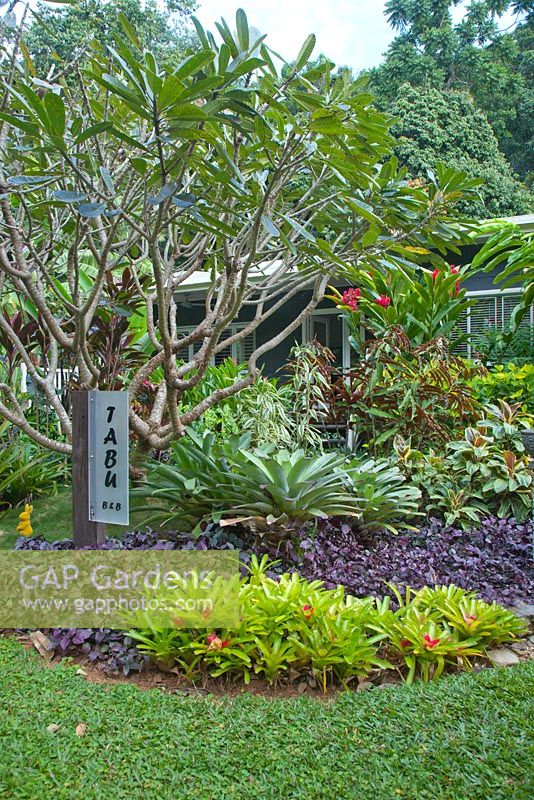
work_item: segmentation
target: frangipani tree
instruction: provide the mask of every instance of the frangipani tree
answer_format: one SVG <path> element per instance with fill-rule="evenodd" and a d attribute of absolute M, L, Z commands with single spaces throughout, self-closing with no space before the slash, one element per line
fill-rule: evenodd
<path fill-rule="evenodd" d="M 424 186 L 411 186 L 390 155 L 392 146 L 386 118 L 375 110 L 359 84 L 329 83 L 331 64 L 325 63 L 320 92 L 305 71 L 315 40 L 309 36 L 287 77 L 281 78 L 263 38 L 253 42 L 244 12 L 237 13 L 235 34 L 221 21 L 219 43 L 198 25 L 199 49 L 173 69 L 157 62 L 149 50 L 136 59 L 129 42 L 140 50 L 134 31 L 126 25 L 124 43 L 104 57 L 97 55 L 74 89 L 72 83 L 47 87 L 34 80 L 16 50 L 5 72 L 6 92 L 0 111 L 2 164 L 0 175 L 0 290 L 17 299 L 37 322 L 43 347 L 37 360 L 5 314 L 0 314 L 0 327 L 50 408 L 56 412 L 65 439 L 58 441 L 43 435 L 28 419 L 13 384 L 0 382 L 0 413 L 41 445 L 67 453 L 71 450 L 71 420 L 54 387 L 57 363 L 68 354 L 78 388 L 102 388 L 104 370 L 100 348 L 91 348 L 90 337 L 103 308 L 113 307 L 118 279 L 126 274 L 127 298 L 147 318 L 143 354 L 125 367 L 122 385 L 130 390 L 130 425 L 144 448 L 164 448 L 215 403 L 254 382 L 261 356 L 291 334 L 314 308 L 337 273 L 356 263 L 388 270 L 421 248 L 445 255 L 448 248 L 456 249 L 464 234 L 451 215 L 451 204 L 474 185 L 459 173 L 444 168 Z M 304 289 L 309 291 L 307 303 L 272 340 L 255 348 L 248 361 L 248 374 L 226 388 L 214 392 L 184 414 L 179 403 L 184 391 L 200 382 L 213 355 L 249 334 Z M 209 277 L 203 319 L 187 336 L 180 335 L 175 292 L 200 270 Z M 135 402 L 147 379 L 157 384 L 149 416 L 141 415 Z M 220 337 L 244 307 L 254 310 L 250 322 L 229 338 Z M 177 355 L 193 343 L 193 357 L 184 364 Z"/>

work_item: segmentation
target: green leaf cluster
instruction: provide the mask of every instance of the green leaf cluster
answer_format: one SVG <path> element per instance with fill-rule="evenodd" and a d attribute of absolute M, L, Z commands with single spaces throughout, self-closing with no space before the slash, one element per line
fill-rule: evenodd
<path fill-rule="evenodd" d="M 409 684 L 419 675 L 426 681 L 438 678 L 445 669 L 471 669 L 474 657 L 483 657 L 488 648 L 524 635 L 526 627 L 522 620 L 495 603 L 488 605 L 471 592 L 453 586 L 425 588 L 416 592 L 407 587 L 405 598 L 392 586 L 398 610 L 391 610 L 391 597 L 358 599 L 346 594 L 344 588 L 326 589 L 320 581 L 309 582 L 294 573 L 272 578 L 266 574 L 271 565 L 266 556 L 260 561 L 253 555 L 250 566 L 250 576 L 242 580 L 240 591 L 240 624 L 234 627 L 216 630 L 211 634 L 195 629 L 186 629 L 177 624 L 157 624 L 151 611 L 137 614 L 129 634 L 141 651 L 176 668 L 190 679 L 206 674 L 215 677 L 224 675 L 250 682 L 253 675 L 259 675 L 272 684 L 282 679 L 301 682 L 311 675 L 326 690 L 329 682 L 345 686 L 357 677 L 367 676 L 372 670 L 398 667 Z"/>

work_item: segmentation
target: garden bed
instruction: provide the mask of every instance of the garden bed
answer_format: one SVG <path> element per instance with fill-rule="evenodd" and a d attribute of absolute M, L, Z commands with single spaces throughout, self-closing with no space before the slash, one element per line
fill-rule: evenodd
<path fill-rule="evenodd" d="M 368 532 L 355 530 L 342 520 L 319 520 L 314 531 L 310 526 L 297 531 L 296 543 L 285 541 L 276 546 L 264 544 L 259 540 L 253 547 L 243 531 L 210 527 L 198 538 L 175 532 L 160 532 L 147 529 L 129 532 L 120 538 L 109 538 L 103 546 L 107 549 L 239 549 L 246 560 L 248 551 L 261 555 L 265 552 L 280 562 L 275 570 L 296 570 L 308 580 L 322 580 L 329 589 L 341 583 L 353 596 L 362 597 L 372 594 L 380 597 L 388 593 L 388 582 L 401 587 L 408 585 L 416 589 L 426 585 L 453 583 L 462 588 L 476 591 L 488 602 L 495 601 L 510 607 L 517 603 L 534 601 L 534 574 L 532 556 L 534 544 L 534 523 L 489 517 L 470 530 L 446 526 L 433 518 L 416 531 L 404 531 L 397 535 L 386 532 Z M 72 539 L 50 541 L 40 536 L 29 539 L 18 538 L 15 549 L 42 550 L 73 549 Z"/>
<path fill-rule="evenodd" d="M 157 689 L 166 693 L 195 697 L 234 697 L 246 694 L 268 698 L 294 698 L 304 695 L 320 699 L 327 699 L 337 695 L 343 690 L 338 686 L 328 686 L 326 693 L 319 681 L 309 676 L 299 682 L 282 679 L 272 684 L 256 676 L 246 686 L 241 681 L 226 677 L 217 679 L 206 676 L 199 682 L 192 682 L 185 679 L 178 668 L 165 669 L 152 662 L 147 662 L 143 669 L 131 671 L 126 675 L 118 671 L 104 671 L 99 663 L 92 661 L 80 651 L 70 650 L 69 662 L 77 666 L 76 674 L 92 683 L 110 686 L 122 684 L 131 685 L 143 691 Z M 402 675 L 398 671 L 376 669 L 371 674 L 357 679 L 347 687 L 352 691 L 359 692 L 384 689 L 389 687 L 403 685 Z M 517 663 L 534 661 L 534 636 L 530 635 L 518 640 L 506 648 L 498 652 L 517 657 Z M 52 668 L 59 666 L 65 660 L 57 649 L 44 656 L 42 665 Z M 479 673 L 484 670 L 500 667 L 487 658 L 480 658 L 473 664 L 473 673 Z M 28 650 L 35 646 L 29 634 L 20 632 L 14 637 Z M 11 636 L 10 632 L 0 630 L 0 635 Z M 531 624 L 530 633 L 534 631 Z"/>
<path fill-rule="evenodd" d="M 436 683 L 359 693 L 342 693 L 326 704 L 307 697 L 280 700 L 247 695 L 227 699 L 174 696 L 158 691 L 138 691 L 133 685 L 94 685 L 76 674 L 76 668 L 64 663 L 53 669 L 44 669 L 39 658 L 12 639 L 0 639 L 0 737 L 3 755 L 0 765 L 0 796 L 23 800 L 41 796 L 117 800 L 134 796 L 154 800 L 166 792 L 184 798 L 255 800 L 262 797 L 306 798 L 417 798 L 421 800 L 468 797 L 472 800 L 527 800 L 531 794 L 528 782 L 531 767 L 526 743 L 532 735 L 532 694 L 534 690 L 534 663 L 507 670 L 486 670 L 480 674 L 446 678 Z"/>

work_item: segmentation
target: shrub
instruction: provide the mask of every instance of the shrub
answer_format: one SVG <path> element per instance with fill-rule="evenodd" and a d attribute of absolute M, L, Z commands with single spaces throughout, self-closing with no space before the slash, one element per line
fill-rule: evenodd
<path fill-rule="evenodd" d="M 362 528 L 386 529 L 396 533 L 400 524 L 406 527 L 406 521 L 418 515 L 418 502 L 421 497 L 421 491 L 415 486 L 407 484 L 403 475 L 399 468 L 391 465 L 390 460 L 365 458 L 360 460 L 352 459 L 346 469 L 351 482 L 352 489 L 357 499 L 361 517 L 359 523 Z"/>
<path fill-rule="evenodd" d="M 363 359 L 349 372 L 348 379 L 340 378 L 334 383 L 326 400 L 336 418 L 345 417 L 373 455 L 389 452 L 394 438 L 398 434 L 411 438 L 414 447 L 425 450 L 432 446 L 440 446 L 453 436 L 454 432 L 477 418 L 481 407 L 467 383 L 478 371 L 462 359 L 449 353 L 445 339 L 434 340 L 414 347 L 402 328 L 394 327 L 380 338 L 365 343 Z"/>
<path fill-rule="evenodd" d="M 288 392 L 283 390 L 276 379 L 259 376 L 254 383 L 237 394 L 224 399 L 206 411 L 203 417 L 192 426 L 199 434 L 208 429 L 221 440 L 248 431 L 252 446 L 267 443 L 291 448 L 298 445 L 294 429 L 294 420 L 291 414 L 291 400 Z M 180 407 L 185 411 L 193 407 L 215 391 L 227 388 L 248 374 L 247 364 L 238 364 L 229 357 L 218 366 L 210 366 L 199 383 L 185 392 Z"/>
<path fill-rule="evenodd" d="M 395 436 L 394 445 L 398 464 L 407 480 L 420 488 L 427 511 L 441 513 L 447 525 L 459 524 L 467 529 L 487 514 L 494 513 L 503 518 L 513 516 L 519 520 L 527 519 L 530 515 L 534 496 L 534 479 L 527 457 L 522 455 L 524 447 L 519 434 L 521 421 L 518 417 L 518 408 L 500 401 L 499 406 L 487 406 L 485 417 L 478 422 L 476 428 L 467 427 L 461 440 L 447 442 L 445 454 L 438 456 L 432 451 L 426 454 L 414 449 L 400 436 Z"/>
<path fill-rule="evenodd" d="M 386 527 L 393 531 L 417 514 L 420 491 L 415 487 L 406 485 L 401 471 L 384 460 L 363 459 L 347 461 L 340 452 L 311 456 L 302 451 L 275 450 L 268 446 L 251 450 L 249 436 L 235 437 L 223 443 L 216 440 L 215 435 L 206 431 L 203 436 L 193 433 L 174 446 L 169 463 L 156 462 L 151 465 L 145 482 L 133 491 L 134 498 L 149 500 L 149 505 L 136 507 L 149 513 L 149 522 L 156 522 L 166 526 L 190 526 L 197 534 L 203 524 L 213 521 L 225 526 L 241 524 L 261 534 L 288 532 L 308 521 L 313 522 L 319 518 L 344 516 L 353 518 L 366 527 Z"/>
<path fill-rule="evenodd" d="M 527 627 L 524 621 L 495 603 L 490 605 L 479 599 L 475 593 L 451 585 L 447 586 L 426 587 L 417 592 L 407 587 L 404 598 L 396 588 L 392 586 L 398 606 L 395 611 L 391 611 L 389 595 L 377 604 L 378 616 L 372 628 L 387 636 L 387 653 L 395 659 L 401 661 L 408 670 L 405 681 L 412 683 L 416 675 L 420 674 L 424 681 L 439 677 L 447 666 L 471 669 L 473 657 L 483 656 L 488 648 L 512 640 L 526 633 Z"/>
<path fill-rule="evenodd" d="M 13 441 L 0 442 L 0 509 L 18 505 L 28 499 L 36 496 L 55 493 L 59 483 L 66 479 L 66 464 L 64 456 L 45 452 L 16 436 Z"/>
<path fill-rule="evenodd" d="M 488 330 L 482 333 L 471 336 L 471 344 L 473 349 L 486 366 L 493 366 L 490 375 L 496 374 L 495 385 L 495 393 L 490 396 L 485 386 L 480 399 L 485 400 L 497 400 L 500 396 L 510 401 L 514 399 L 513 395 L 499 392 L 498 385 L 506 385 L 506 380 L 498 376 L 501 371 L 506 373 L 509 368 L 513 373 L 524 365 L 532 367 L 533 353 L 532 347 L 534 332 L 534 326 L 524 324 L 513 332 L 510 330 L 503 332 Z M 490 388 L 495 378 L 490 378 L 489 384 Z"/>
<path fill-rule="evenodd" d="M 224 519 L 225 524 L 240 522 L 259 531 L 289 530 L 307 520 L 330 516 L 356 516 L 359 511 L 357 499 L 348 491 L 346 474 L 343 470 L 343 455 L 333 453 L 312 457 L 299 450 L 292 453 L 284 450 L 274 452 L 270 447 L 253 450 L 248 449 L 249 437 L 234 438 L 225 443 L 216 442 L 214 435 L 206 432 L 202 437 L 193 434 L 173 447 L 172 464 L 153 463 L 145 483 L 133 491 L 134 497 L 150 499 L 152 504 L 142 508 L 151 512 L 150 521 L 158 521 L 167 525 L 190 525 L 198 530 L 199 523 Z"/>
<path fill-rule="evenodd" d="M 487 517 L 467 532 L 458 526 L 450 527 L 433 518 L 417 531 L 409 531 L 393 537 L 389 534 L 369 534 L 364 531 L 355 531 L 341 520 L 319 521 L 316 535 L 310 536 L 309 530 L 302 530 L 297 544 L 288 546 L 282 551 L 286 564 L 310 580 L 322 580 L 329 589 L 342 583 L 350 594 L 361 597 L 373 594 L 382 597 L 387 591 L 387 583 L 420 588 L 428 584 L 454 584 L 464 589 L 477 591 L 484 600 L 509 605 L 534 598 L 534 574 L 532 568 L 532 549 L 534 545 L 534 525 L 530 521 L 526 523 Z"/>
<path fill-rule="evenodd" d="M 137 623 L 128 635 L 137 642 L 140 651 L 159 658 L 164 654 L 169 663 L 175 662 L 184 668 L 189 676 L 202 671 L 214 677 L 229 675 L 242 678 L 248 684 L 253 674 L 262 676 L 271 684 L 291 671 L 293 680 L 301 679 L 310 673 L 320 680 L 325 690 L 328 681 L 338 681 L 345 685 L 353 676 L 369 674 L 372 668 L 389 666 L 377 656 L 376 645 L 385 635 L 365 630 L 373 615 L 372 600 L 359 601 L 346 596 L 342 587 L 332 590 L 325 589 L 320 582 L 309 582 L 294 574 L 283 574 L 277 581 L 266 576 L 268 562 L 266 557 L 259 561 L 253 556 L 250 567 L 250 577 L 243 579 L 240 592 L 241 620 L 238 628 L 208 633 L 204 630 L 173 630 L 168 626 L 157 629 L 153 627 L 138 630 Z M 137 616 L 141 624 L 150 615 Z"/>
<path fill-rule="evenodd" d="M 342 293 L 334 289 L 330 297 L 342 311 L 351 335 L 351 344 L 361 354 L 365 348 L 361 335 L 361 331 L 367 329 L 376 337 L 386 337 L 391 326 L 402 326 L 412 345 L 420 345 L 441 338 L 450 338 L 461 316 L 472 303 L 466 296 L 466 291 L 461 286 L 462 279 L 476 271 L 465 267 L 459 268 L 453 265 L 444 265 L 442 259 L 427 251 L 419 253 L 411 250 L 410 258 L 425 263 L 434 262 L 434 270 L 412 267 L 403 262 L 402 268 L 382 270 L 366 265 L 364 270 L 355 269 L 350 276 L 358 285 Z"/>
<path fill-rule="evenodd" d="M 496 403 L 501 399 L 506 401 L 510 404 L 518 403 L 525 411 L 534 414 L 534 364 L 528 363 L 517 367 L 513 362 L 506 365 L 496 365 L 484 376 L 479 376 L 473 379 L 472 387 L 479 400 L 484 403 Z"/>

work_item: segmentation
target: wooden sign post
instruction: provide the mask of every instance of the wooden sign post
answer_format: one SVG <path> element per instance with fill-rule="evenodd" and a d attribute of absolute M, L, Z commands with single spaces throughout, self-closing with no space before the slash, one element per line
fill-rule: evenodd
<path fill-rule="evenodd" d="M 89 519 L 89 391 L 84 390 L 71 392 L 73 449 L 72 456 L 72 516 L 74 549 L 101 544 L 105 539 L 105 524 L 98 522 L 94 522 Z"/>
<path fill-rule="evenodd" d="M 73 534 L 75 548 L 101 544 L 105 538 L 105 523 L 129 525 L 128 396 L 126 391 L 79 391 L 72 394 L 73 430 Z"/>

